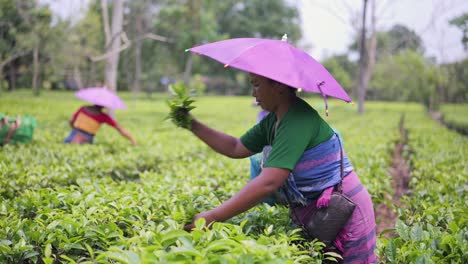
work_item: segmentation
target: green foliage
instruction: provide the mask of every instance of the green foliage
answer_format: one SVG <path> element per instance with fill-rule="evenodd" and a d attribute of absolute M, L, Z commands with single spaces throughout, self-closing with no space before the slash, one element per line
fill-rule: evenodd
<path fill-rule="evenodd" d="M 428 116 L 421 112 L 407 111 L 405 126 L 409 132 L 410 163 L 412 171 L 410 185 L 410 193 L 404 197 L 404 206 L 397 209 L 399 220 L 394 228 L 398 236 L 391 238 L 382 238 L 381 261 L 392 263 L 466 263 L 468 259 L 466 253 L 468 249 L 467 237 L 468 233 L 468 215 L 466 211 L 466 190 L 468 175 L 466 157 L 468 149 L 468 142 L 467 138 L 450 131 L 430 120 Z"/>
<path fill-rule="evenodd" d="M 447 79 L 443 86 L 443 90 L 441 92 L 442 101 L 445 102 L 460 103 L 464 103 L 468 101 L 468 85 L 466 85 L 468 82 L 468 58 L 461 61 L 443 65 L 441 67 L 441 71 L 443 72 Z"/>
<path fill-rule="evenodd" d="M 466 51 L 468 48 L 468 13 L 464 13 L 454 18 L 449 21 L 449 24 L 453 25 L 459 28 L 462 32 L 463 33 L 461 42 L 462 42 Z"/>
<path fill-rule="evenodd" d="M 31 98 L 30 93 L 12 93 L 0 98 L 0 112 L 23 114 L 31 111 L 40 122 L 32 143 L 24 145 L 7 145 L 0 151 L 0 262 L 5 263 L 116 263 L 133 263 L 139 260 L 143 263 L 181 262 L 188 263 L 209 263 L 218 262 L 237 263 L 240 258 L 246 262 L 299 263 L 321 263 L 320 243 L 305 242 L 290 222 L 286 208 L 260 206 L 253 210 L 251 221 L 248 213 L 235 218 L 231 222 L 216 224 L 209 233 L 200 229 L 190 234 L 181 229 L 198 212 L 212 208 L 227 199 L 247 181 L 248 162 L 224 158 L 202 145 L 196 138 L 181 131 L 172 129 L 172 125 L 162 121 L 166 112 L 163 95 L 158 95 L 154 101 L 139 100 L 135 108 L 116 112 L 118 121 L 143 144 L 133 147 L 114 130 L 108 127 L 101 128 L 93 145 L 76 146 L 63 144 L 62 140 L 69 131 L 67 121 L 69 116 L 80 103 L 71 93 L 46 93 L 42 98 Z M 239 133 L 255 122 L 255 109 L 250 107 L 250 98 L 216 98 L 200 98 L 200 106 L 195 109 L 207 123 L 216 123 L 232 133 Z M 245 107 L 246 112 L 239 115 L 239 106 Z M 121 94 L 124 99 L 131 98 L 131 94 Z M 213 115 L 214 106 L 217 114 Z"/>
<path fill-rule="evenodd" d="M 204 82 L 203 81 L 203 77 L 199 74 L 195 74 L 192 79 L 191 82 L 190 87 L 191 85 L 192 89 L 197 96 L 199 96 L 203 95 L 206 91 L 206 86 Z"/>
<path fill-rule="evenodd" d="M 406 26 L 397 24 L 392 27 L 387 33 L 389 37 L 389 44 L 382 44 L 387 47 L 380 52 L 388 54 L 397 54 L 404 51 L 409 50 L 422 53 L 424 51 L 421 38 L 417 35 L 415 31 L 408 28 Z"/>
<path fill-rule="evenodd" d="M 377 32 L 377 49 L 376 53 L 377 61 L 390 55 L 396 55 L 402 52 L 411 51 L 421 53 L 424 51 L 422 43 L 421 37 L 416 34 L 417 33 L 404 25 L 396 24 L 391 29 L 387 31 Z M 358 51 L 358 40 L 356 40 L 349 46 L 350 50 L 354 51 Z"/>
<path fill-rule="evenodd" d="M 23 1 L 16 3 L 13 1 L 6 1 L 2 0 L 0 3 L 0 34 L 0 77 L 8 76 L 8 89 L 14 89 L 18 86 L 23 87 L 30 87 L 33 73 L 32 67 L 33 63 L 33 50 L 36 49 L 39 53 L 39 62 L 42 62 L 47 56 L 43 49 L 46 45 L 45 44 L 50 38 L 53 31 L 50 26 L 52 18 L 52 13 L 47 7 L 41 6 L 31 0 Z M 11 73 L 16 73 L 11 77 Z"/>
<path fill-rule="evenodd" d="M 418 102 L 422 103 L 429 108 L 433 106 L 437 103 L 436 99 L 438 99 L 437 88 L 443 81 L 438 68 L 428 61 L 419 53 L 411 51 L 407 51 L 391 57 L 389 56 L 378 62 L 370 83 L 369 94 L 368 96 L 373 99 L 408 101 Z"/>
<path fill-rule="evenodd" d="M 216 1 L 217 17 L 217 22 L 219 23 L 221 32 L 227 32 L 230 38 L 243 37 L 262 37 L 266 38 L 279 39 L 285 34 L 294 42 L 298 41 L 301 37 L 299 14 L 297 8 L 286 1 L 282 0 L 271 0 L 267 2 L 260 0 L 240 1 L 232 0 L 226 1 Z"/>
<path fill-rule="evenodd" d="M 182 82 L 177 83 L 169 86 L 169 89 L 172 94 L 172 98 L 166 101 L 170 109 L 169 115 L 165 118 L 171 120 L 176 126 L 184 128 L 191 130 L 191 124 L 193 117 L 188 113 L 196 107 L 192 105 L 196 100 L 192 99 L 189 93 L 189 90 L 186 85 Z"/>
<path fill-rule="evenodd" d="M 178 72 L 185 72 L 190 55 L 192 57 L 193 73 L 207 75 L 212 82 L 208 82 L 207 90 L 221 93 L 228 90 L 224 93 L 248 94 L 249 89 L 235 87 L 244 84 L 235 83 L 237 70 L 226 70 L 219 63 L 199 58 L 183 51 L 188 48 L 204 43 L 236 37 L 260 37 L 280 39 L 283 34 L 287 33 L 291 40 L 297 41 L 301 38 L 297 9 L 283 0 L 276 0 L 267 2 L 261 1 L 239 1 L 235 0 L 219 1 L 206 1 L 185 0 L 177 2 L 172 1 L 162 6 L 155 25 L 159 33 L 172 39 L 175 43 L 167 48 L 171 53 L 171 63 L 176 64 Z"/>
<path fill-rule="evenodd" d="M 53 84 L 55 89 L 69 89 L 73 87 L 64 87 L 64 80 L 70 80 L 81 81 L 83 87 L 96 86 L 103 81 L 104 64 L 101 62 L 94 62 L 89 59 L 92 57 L 102 55 L 105 49 L 104 33 L 102 23 L 101 12 L 99 3 L 90 4 L 88 10 L 82 19 L 75 22 L 67 21 L 63 21 L 57 26 L 60 30 L 60 34 L 57 35 L 55 40 L 50 43 L 54 50 L 60 54 L 60 56 L 51 56 L 50 75 L 50 80 Z"/>
<path fill-rule="evenodd" d="M 443 104 L 440 109 L 440 111 L 443 115 L 443 121 L 447 127 L 448 127 L 463 134 L 468 135 L 468 104 Z"/>
<path fill-rule="evenodd" d="M 349 93 L 351 92 L 351 89 L 353 85 L 352 75 L 347 71 L 343 65 L 344 65 L 338 56 L 333 57 L 329 58 L 322 62 L 322 64 L 334 77 L 343 88 Z"/>
<path fill-rule="evenodd" d="M 171 59 L 178 67 L 179 72 L 184 71 L 187 59 L 190 53 L 184 53 L 184 50 L 202 42 L 209 42 L 218 40 L 225 35 L 217 34 L 218 30 L 218 24 L 215 19 L 214 14 L 217 10 L 213 8 L 213 1 L 205 1 L 185 0 L 178 2 L 170 1 L 162 6 L 158 14 L 159 19 L 156 22 L 155 26 L 161 34 L 171 39 L 175 43 L 168 47 L 171 52 Z"/>
<path fill-rule="evenodd" d="M 319 263 L 332 256 L 323 253 L 323 244 L 303 239 L 299 230 L 292 224 L 286 207 L 260 205 L 223 223 L 214 224 L 212 230 L 203 230 L 199 221 L 195 231 L 189 234 L 181 229 L 199 212 L 211 209 L 228 199 L 248 181 L 248 160 L 228 159 L 213 151 L 188 132 L 173 129 L 173 124 L 162 122 L 167 113 L 166 95 L 156 94 L 152 101 L 141 97 L 126 111 L 116 111 L 117 120 L 142 144 L 133 147 L 113 129 L 105 125 L 97 134 L 93 145 L 74 146 L 61 143 L 70 130 L 67 120 L 81 102 L 73 98 L 72 93 L 58 92 L 46 92 L 38 99 L 23 91 L 0 96 L 0 112 L 12 115 L 33 113 L 39 124 L 31 144 L 5 146 L 0 151 L 0 263 L 116 263 L 240 263 Z M 399 237 L 390 240 L 379 239 L 378 250 L 380 260 L 390 263 L 414 263 L 423 261 L 437 263 L 464 263 L 466 248 L 466 171 L 466 139 L 449 132 L 425 116 L 424 107 L 414 104 L 369 102 L 365 116 L 358 115 L 353 105 L 330 99 L 330 117 L 323 117 L 343 135 L 345 149 L 360 179 L 369 191 L 375 205 L 388 202 L 393 192 L 388 171 L 394 144 L 399 139 L 398 124 L 401 114 L 405 113 L 410 131 L 410 155 L 413 169 L 412 192 L 405 208 L 400 208 Z M 258 109 L 251 106 L 251 97 L 197 97 L 197 108 L 192 111 L 208 125 L 238 137 L 254 124 Z M 308 98 L 309 103 L 323 114 L 323 101 L 319 98 Z M 134 96 L 129 93 L 120 93 L 125 102 Z"/>

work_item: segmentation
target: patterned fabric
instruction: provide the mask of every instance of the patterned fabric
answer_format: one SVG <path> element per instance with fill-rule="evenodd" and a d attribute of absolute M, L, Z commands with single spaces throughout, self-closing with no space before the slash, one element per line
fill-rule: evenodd
<path fill-rule="evenodd" d="M 340 182 L 341 174 L 341 160 L 339 136 L 333 135 L 329 140 L 310 149 L 304 152 L 283 186 L 280 191 L 281 196 L 285 196 L 281 199 L 287 201 L 286 196 L 292 204 L 299 206 L 305 206 L 313 199 L 319 195 L 321 191 Z M 344 167 L 344 175 L 347 175 L 354 169 L 343 151 Z M 264 147 L 263 155 L 265 160 L 269 153 L 271 146 Z"/>
<path fill-rule="evenodd" d="M 334 243 L 335 246 L 340 250 L 343 257 L 343 263 L 350 264 L 354 264 L 377 263 L 377 257 L 375 253 L 376 243 L 376 227 L 373 207 L 370 195 L 360 181 L 355 172 L 351 172 L 343 180 L 342 188 L 344 193 L 357 205 L 351 217 L 345 225 L 340 231 Z M 307 223 L 306 215 L 310 215 L 309 208 L 305 207 L 293 208 L 292 214 L 296 215 L 300 222 Z M 300 223 L 295 223 L 299 225 Z"/>
<path fill-rule="evenodd" d="M 341 175 L 341 164 L 340 145 L 339 138 L 335 135 L 327 141 L 311 149 L 306 151 L 296 165 L 292 173 L 298 186 L 299 191 L 303 193 L 314 192 L 320 191 L 328 187 L 336 185 L 340 181 Z M 353 168 L 344 152 L 343 151 L 344 167 L 344 176 L 351 172 Z"/>
<path fill-rule="evenodd" d="M 94 135 L 90 134 L 75 128 L 73 128 L 69 135 L 67 137 L 64 141 L 64 143 L 72 143 L 72 142 L 75 138 L 76 142 L 73 143 L 80 143 L 78 144 L 87 143 L 93 143 Z M 76 138 L 79 137 L 79 139 Z"/>
<path fill-rule="evenodd" d="M 311 215 L 309 211 L 311 207 L 306 206 L 320 195 L 321 191 L 340 182 L 341 171 L 340 139 L 337 133 L 329 140 L 305 152 L 290 174 L 287 180 L 280 190 L 280 201 L 291 205 L 291 213 L 294 213 L 301 222 L 304 223 L 308 220 L 304 219 L 307 215 Z M 374 252 L 376 245 L 376 229 L 374 212 L 371 197 L 354 172 L 352 166 L 343 150 L 343 160 L 344 176 L 342 186 L 343 193 L 349 197 L 356 204 L 356 208 L 348 221 L 338 234 L 334 244 L 341 252 L 343 257 L 343 263 L 352 264 L 373 263 L 377 263 L 377 258 Z M 267 159 L 272 146 L 265 146 L 263 153 L 263 162 Z"/>

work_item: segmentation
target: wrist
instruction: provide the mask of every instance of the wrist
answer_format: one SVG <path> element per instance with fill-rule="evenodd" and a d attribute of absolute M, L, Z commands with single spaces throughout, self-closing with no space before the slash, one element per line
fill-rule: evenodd
<path fill-rule="evenodd" d="M 194 129 L 195 131 L 197 124 L 198 126 L 198 121 L 194 118 L 192 116 L 190 123 L 190 127 L 188 129 L 189 131 L 194 132 Z"/>
<path fill-rule="evenodd" d="M 220 222 L 225 221 L 223 220 L 221 215 L 219 215 L 220 213 L 218 208 L 220 207 L 217 207 L 208 211 L 210 216 L 211 217 L 213 221 Z"/>

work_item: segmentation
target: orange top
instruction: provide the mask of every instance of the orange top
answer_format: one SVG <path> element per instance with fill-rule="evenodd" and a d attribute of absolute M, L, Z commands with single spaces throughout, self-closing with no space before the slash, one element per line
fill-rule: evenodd
<path fill-rule="evenodd" d="M 73 127 L 80 130 L 90 134 L 95 135 L 99 129 L 102 123 L 106 123 L 113 127 L 117 127 L 117 122 L 108 115 L 102 112 L 98 113 L 93 113 L 87 110 L 86 107 L 82 107 L 73 115 L 72 122 Z"/>

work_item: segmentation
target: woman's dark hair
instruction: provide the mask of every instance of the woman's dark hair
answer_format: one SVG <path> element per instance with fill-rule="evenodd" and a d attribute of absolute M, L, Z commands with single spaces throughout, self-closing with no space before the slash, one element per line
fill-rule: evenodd
<path fill-rule="evenodd" d="M 287 87 L 291 93 L 296 93 L 297 91 L 297 89 L 290 86 L 286 84 L 267 78 L 271 81 L 270 82 L 277 84 L 283 85 Z"/>
<path fill-rule="evenodd" d="M 93 105 L 94 108 L 100 111 L 104 108 L 104 106 L 98 105 Z"/>

